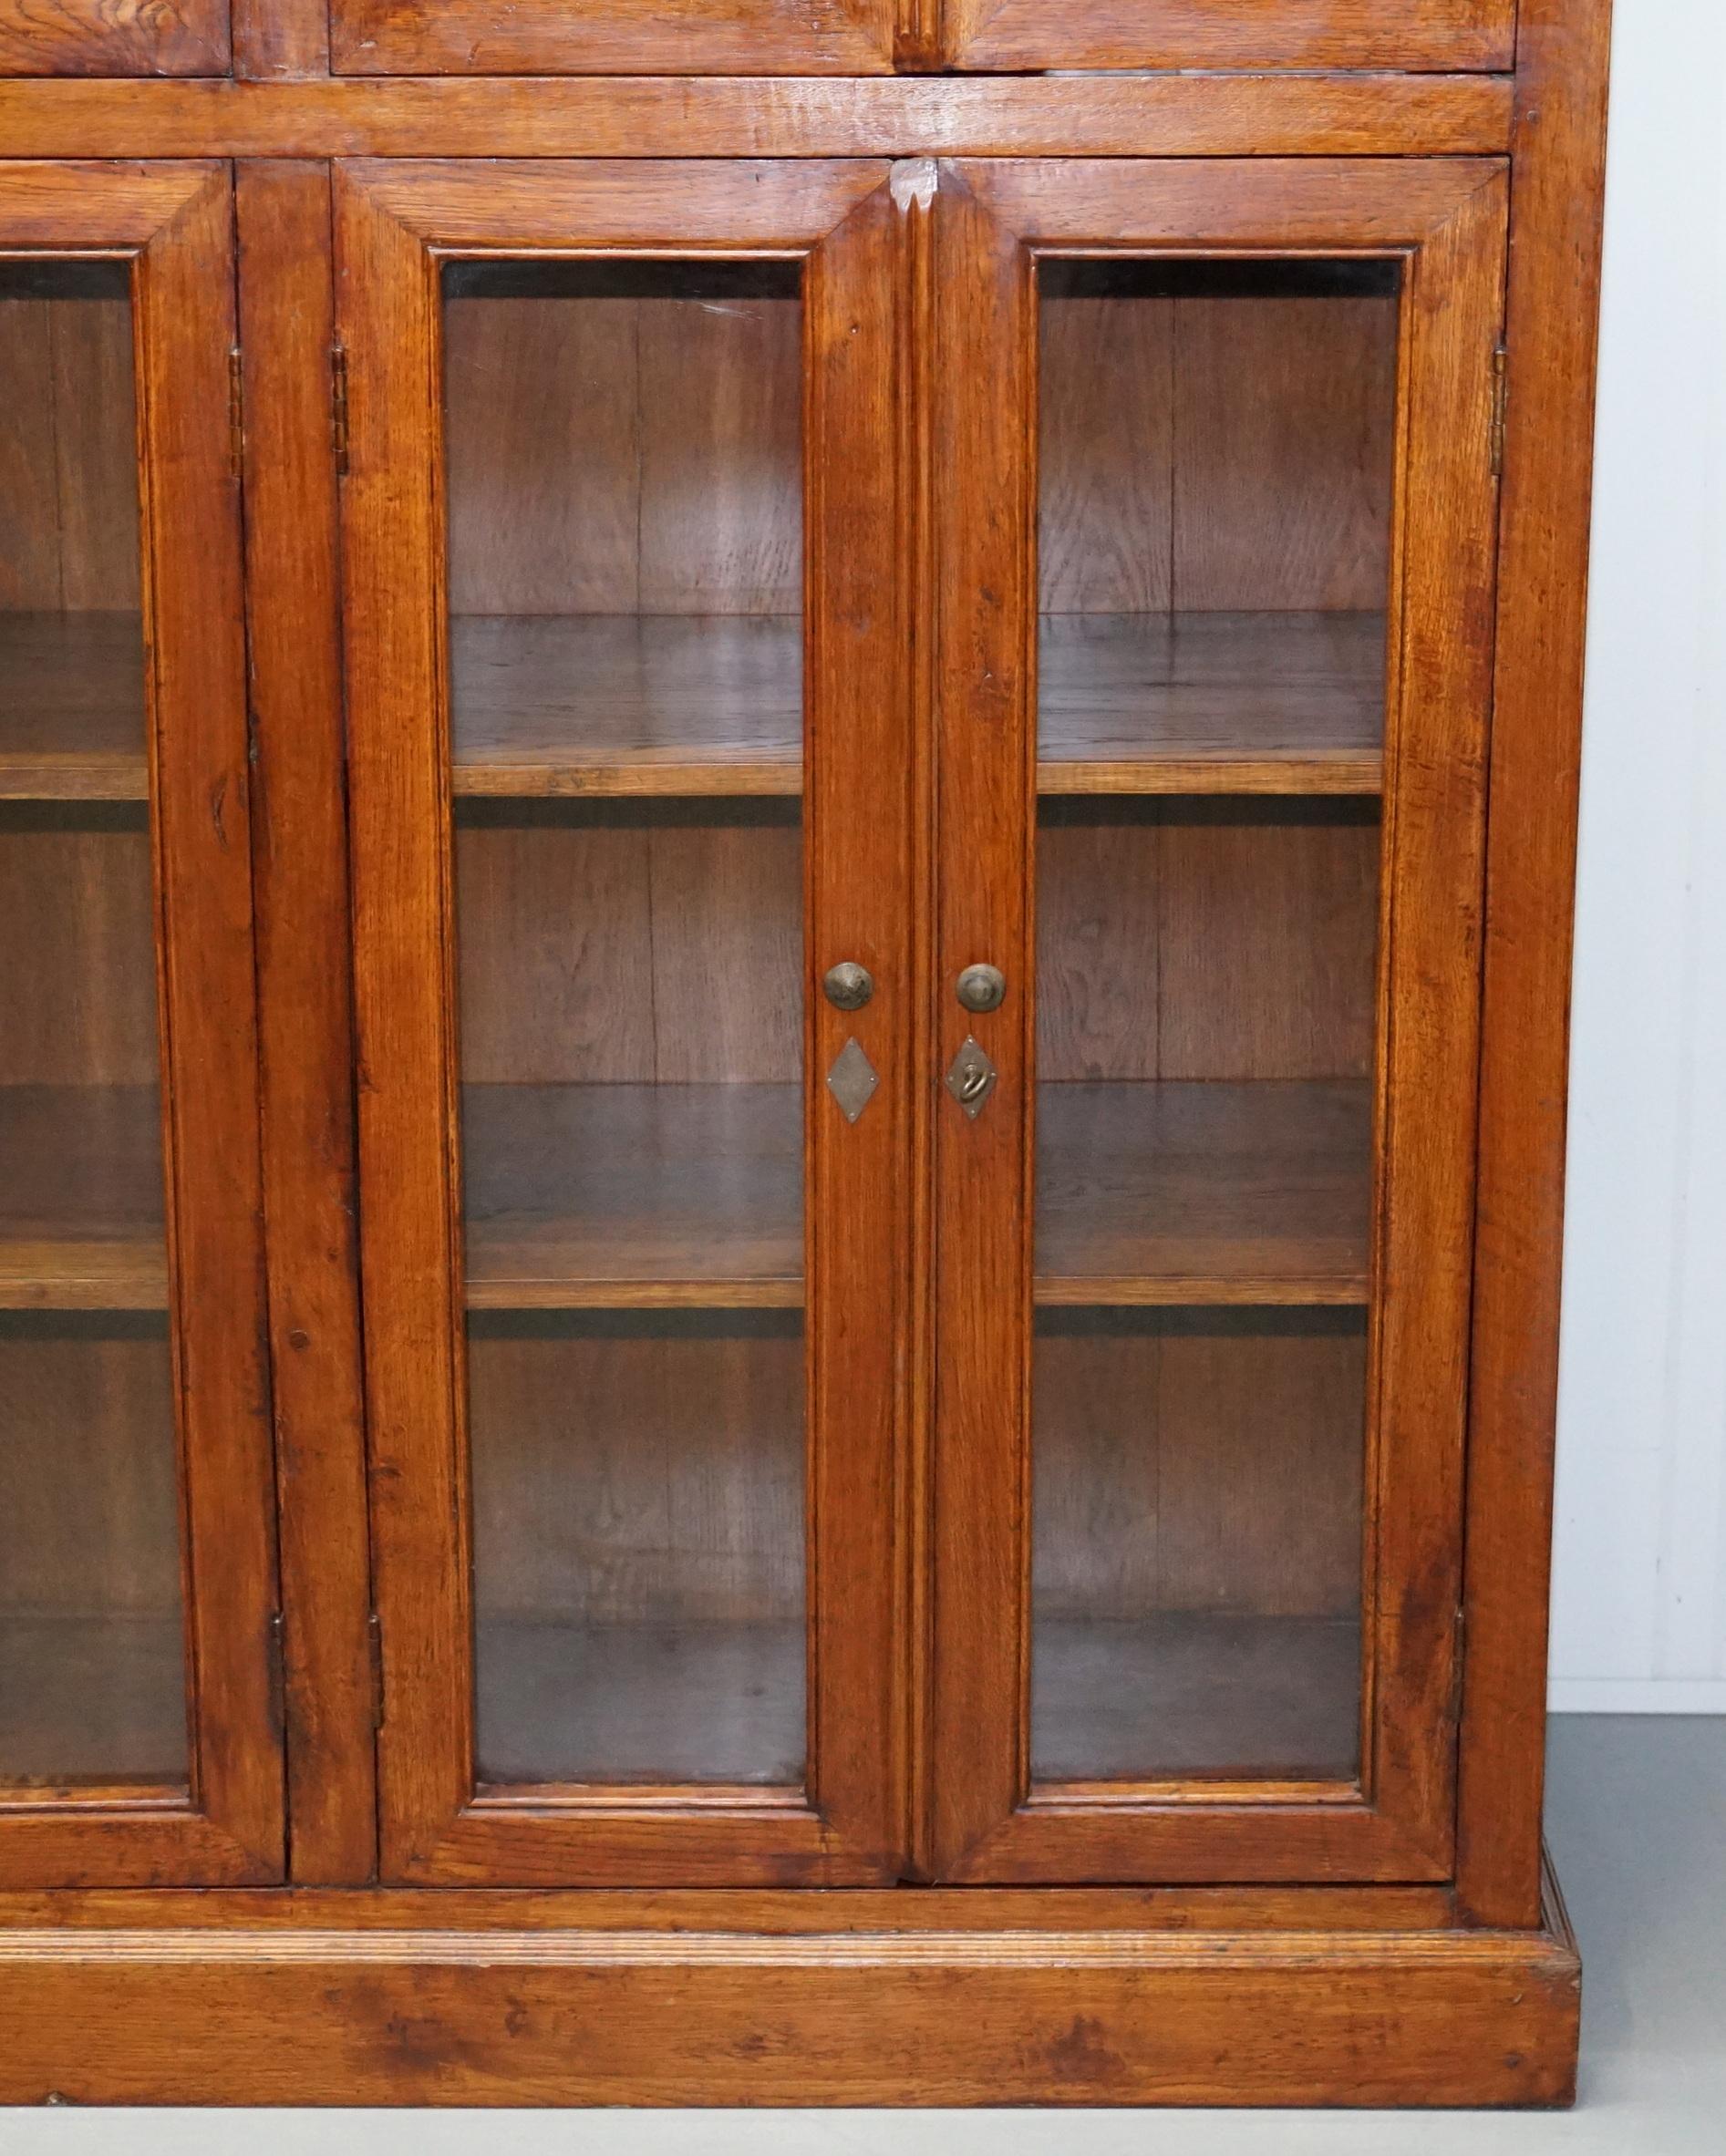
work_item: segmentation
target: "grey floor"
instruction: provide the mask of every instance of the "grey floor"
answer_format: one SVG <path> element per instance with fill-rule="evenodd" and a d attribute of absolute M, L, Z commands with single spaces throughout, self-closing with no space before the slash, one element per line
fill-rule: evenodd
<path fill-rule="evenodd" d="M 1549 1831 L 1586 1958 L 1582 2101 L 1572 2114 L 1249 2113 L 1203 2112 L 734 2113 L 44 2112 L 0 2110 L 0 2151 L 193 2156 L 239 2149 L 253 2156 L 300 2156 L 339 2150 L 398 2156 L 450 2156 L 485 2148 L 529 2156 L 605 2151 L 605 2156 L 1514 2156 L 1548 2150 L 1586 2156 L 1726 2156 L 1726 1718 L 1567 1718 L 1554 1723 Z"/>

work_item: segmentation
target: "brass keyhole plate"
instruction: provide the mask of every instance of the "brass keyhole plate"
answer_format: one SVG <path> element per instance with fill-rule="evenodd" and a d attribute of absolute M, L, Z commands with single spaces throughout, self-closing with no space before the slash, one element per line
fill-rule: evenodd
<path fill-rule="evenodd" d="M 984 1108 L 997 1081 L 998 1073 L 990 1057 L 977 1040 L 968 1035 L 946 1074 L 946 1085 L 968 1118 L 975 1120 Z"/>

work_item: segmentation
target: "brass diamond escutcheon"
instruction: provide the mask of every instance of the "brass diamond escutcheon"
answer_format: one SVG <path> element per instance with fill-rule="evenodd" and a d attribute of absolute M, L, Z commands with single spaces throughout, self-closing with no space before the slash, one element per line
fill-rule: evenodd
<path fill-rule="evenodd" d="M 877 1073 L 854 1037 L 849 1039 L 826 1078 L 829 1088 L 848 1121 L 855 1125 L 880 1083 Z"/>

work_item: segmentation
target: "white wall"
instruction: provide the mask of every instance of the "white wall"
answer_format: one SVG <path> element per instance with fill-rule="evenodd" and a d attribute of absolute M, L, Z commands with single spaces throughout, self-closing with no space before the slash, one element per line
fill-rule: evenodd
<path fill-rule="evenodd" d="M 1726 1712 L 1726 20 L 1718 0 L 1617 0 L 1578 908 L 1552 1697 L 1555 1707 Z"/>

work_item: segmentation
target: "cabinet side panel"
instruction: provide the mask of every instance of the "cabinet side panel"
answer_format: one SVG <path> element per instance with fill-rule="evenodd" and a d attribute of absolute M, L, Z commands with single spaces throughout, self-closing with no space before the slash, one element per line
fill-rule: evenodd
<path fill-rule="evenodd" d="M 1485 940 L 1485 987 L 1467 1545 L 1467 1645 L 1460 1790 L 1460 1891 L 1482 1922 L 1525 1926 L 1538 1920 L 1554 1412 L 1556 1392 L 1573 889 L 1575 873 L 1609 0 L 1524 0 L 1513 191 L 1508 316 L 1510 411 L 1501 513 L 1500 586 Z"/>

